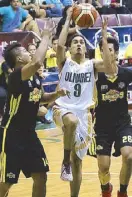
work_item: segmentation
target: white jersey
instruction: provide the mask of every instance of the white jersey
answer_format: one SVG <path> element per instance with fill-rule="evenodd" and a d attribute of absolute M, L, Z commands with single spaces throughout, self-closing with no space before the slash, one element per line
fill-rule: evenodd
<path fill-rule="evenodd" d="M 69 109 L 76 109 L 83 110 L 88 108 L 95 104 L 93 98 L 95 84 L 94 69 L 92 60 L 88 60 L 80 65 L 78 64 L 74 61 L 70 59 L 67 59 L 64 65 L 60 74 L 60 78 L 59 85 L 60 88 L 64 88 L 70 92 L 70 97 L 66 96 L 58 98 L 58 99 L 54 102 L 61 107 Z"/>

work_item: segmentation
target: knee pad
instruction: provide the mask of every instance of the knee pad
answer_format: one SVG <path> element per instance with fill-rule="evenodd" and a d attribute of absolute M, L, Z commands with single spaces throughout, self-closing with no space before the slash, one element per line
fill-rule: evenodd
<path fill-rule="evenodd" d="M 110 182 L 110 173 L 108 172 L 104 174 L 100 172 L 98 172 L 99 179 L 101 183 L 101 185 L 105 185 Z"/>

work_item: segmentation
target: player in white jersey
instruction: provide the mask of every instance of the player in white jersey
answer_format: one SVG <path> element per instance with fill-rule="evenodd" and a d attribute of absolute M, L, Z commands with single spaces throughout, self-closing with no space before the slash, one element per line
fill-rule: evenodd
<path fill-rule="evenodd" d="M 108 74 L 115 72 L 113 67 L 109 49 L 107 41 L 107 23 L 105 20 L 102 26 L 103 45 L 104 55 L 104 62 L 101 61 L 89 60 L 85 58 L 86 49 L 86 45 L 84 37 L 76 34 L 71 39 L 69 43 L 69 50 L 71 54 L 71 59 L 66 59 L 65 54 L 65 45 L 68 33 L 69 26 L 71 21 L 73 8 L 69 8 L 67 18 L 60 35 L 58 43 L 57 56 L 57 60 L 60 72 L 60 81 L 59 86 L 65 88 L 69 92 L 69 96 L 65 96 L 64 99 L 58 99 L 55 101 L 56 105 L 53 108 L 54 113 L 53 114 L 55 123 L 63 128 L 64 134 L 64 159 L 62 164 L 61 179 L 66 181 L 70 181 L 71 191 L 71 197 L 78 197 L 79 192 L 81 183 L 82 175 L 82 158 L 86 153 L 89 146 L 91 142 L 92 134 L 92 117 L 90 112 L 90 108 L 95 105 L 95 101 L 93 100 L 95 83 L 95 79 L 94 75 L 95 71 L 100 72 L 104 72 Z M 69 160 L 71 156 L 71 161 Z M 72 165 L 72 170 L 70 169 Z"/>

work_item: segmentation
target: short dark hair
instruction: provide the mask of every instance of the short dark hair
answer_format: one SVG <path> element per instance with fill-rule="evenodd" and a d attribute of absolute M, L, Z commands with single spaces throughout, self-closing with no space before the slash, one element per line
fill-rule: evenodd
<path fill-rule="evenodd" d="M 86 41 L 84 37 L 84 36 L 81 35 L 76 33 L 77 34 L 74 34 L 71 36 L 70 37 L 68 40 L 68 47 L 70 47 L 73 39 L 76 37 L 80 37 L 83 38 L 83 39 L 85 43 L 86 46 Z"/>
<path fill-rule="evenodd" d="M 107 40 L 107 42 L 113 44 L 114 46 L 115 53 L 116 52 L 120 51 L 119 50 L 119 42 L 115 39 L 111 37 L 108 37 Z M 102 38 L 99 43 L 99 45 L 100 51 L 102 48 L 102 44 L 103 46 Z"/>
<path fill-rule="evenodd" d="M 58 40 L 58 36 L 54 35 L 56 36 L 53 36 L 52 40 L 52 44 L 55 40 Z"/>
<path fill-rule="evenodd" d="M 3 56 L 8 65 L 12 68 L 14 68 L 16 63 L 16 56 L 18 48 L 21 47 L 21 44 L 17 42 L 10 44 L 5 47 L 3 52 Z"/>

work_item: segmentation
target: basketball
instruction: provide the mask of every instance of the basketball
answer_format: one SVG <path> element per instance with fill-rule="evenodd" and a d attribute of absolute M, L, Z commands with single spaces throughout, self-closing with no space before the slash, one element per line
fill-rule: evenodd
<path fill-rule="evenodd" d="M 76 23 L 75 24 L 82 28 L 87 28 L 93 26 L 97 18 L 98 14 L 97 10 L 90 4 L 86 3 L 82 3 L 82 4 L 77 5 L 73 10 L 72 20 Z"/>

